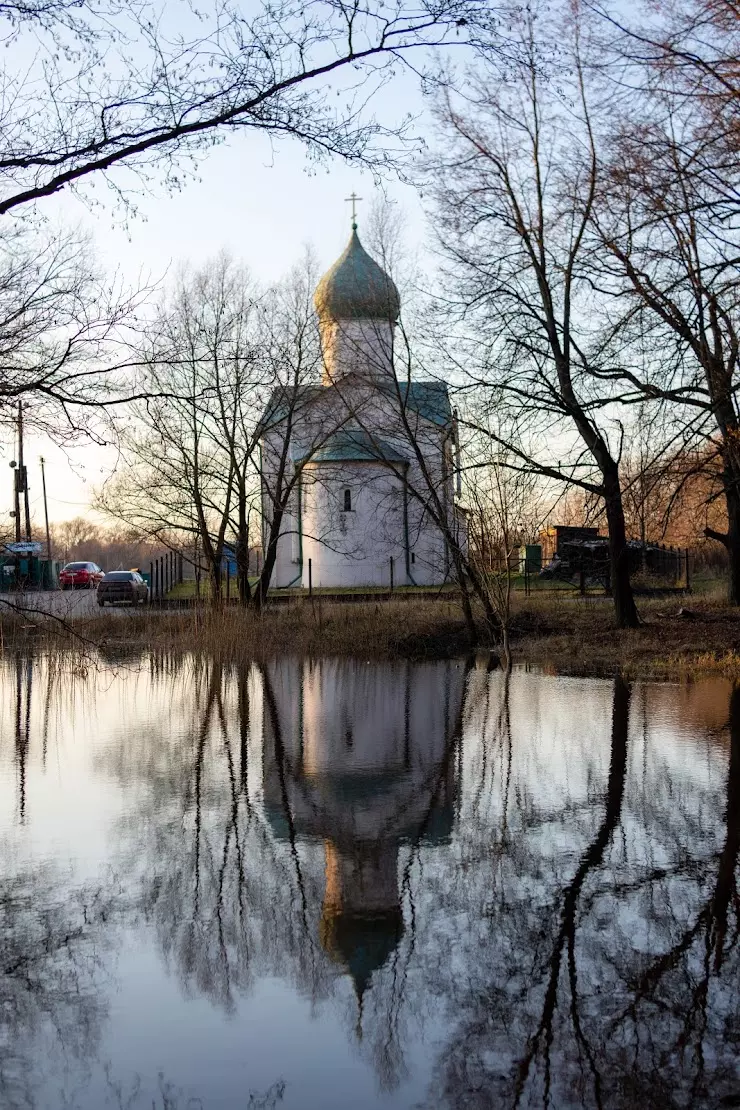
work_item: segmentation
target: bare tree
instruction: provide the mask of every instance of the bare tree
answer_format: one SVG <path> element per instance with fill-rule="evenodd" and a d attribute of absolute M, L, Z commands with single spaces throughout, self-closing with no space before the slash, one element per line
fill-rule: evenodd
<path fill-rule="evenodd" d="M 61 232 L 45 236 L 26 227 L 6 225 L 0 232 L 0 423 L 13 421 L 19 399 L 26 405 L 26 421 L 67 443 L 83 434 L 104 439 L 111 431 L 105 414 L 111 402 L 131 396 L 131 370 L 122 343 L 147 290 L 127 291 L 116 278 L 105 278 L 96 264 L 88 240 L 73 232 Z"/>
<path fill-rule="evenodd" d="M 738 99 L 730 58 L 737 56 L 737 23 L 731 19 L 733 4 L 680 4 L 671 9 L 673 32 L 651 42 L 649 34 L 621 30 L 612 67 L 613 110 L 606 127 L 598 197 L 589 214 L 595 237 L 592 280 L 621 307 L 612 330 L 619 349 L 630 346 L 630 360 L 614 360 L 603 376 L 619 382 L 623 400 L 658 401 L 670 407 L 688 439 L 708 441 L 719 449 L 728 526 L 725 533 L 708 529 L 706 534 L 726 545 L 730 567 L 729 600 L 740 605 L 740 418 L 737 405 L 740 295 L 738 283 L 740 188 L 737 166 Z M 698 53 L 688 42 L 705 32 L 704 49 Z"/>
<path fill-rule="evenodd" d="M 523 466 L 549 478 L 574 484 L 603 499 L 609 532 L 611 583 L 617 625 L 628 628 L 639 623 L 631 587 L 619 464 L 622 428 L 609 414 L 614 392 L 596 375 L 601 359 L 593 331 L 593 296 L 584 279 L 588 224 L 598 185 L 598 165 L 587 85 L 581 61 L 583 28 L 578 17 L 563 5 L 552 12 L 532 10 L 512 15 L 525 40 L 526 50 L 501 78 L 487 56 L 459 91 L 451 80 L 442 80 L 435 99 L 441 137 L 430 169 L 435 195 L 439 245 L 449 263 L 447 308 L 475 329 L 469 344 L 451 356 L 487 394 L 487 405 L 513 428 L 506 442 Z M 564 54 L 558 87 L 542 75 L 543 43 L 552 42 L 556 33 Z"/>
<path fill-rule="evenodd" d="M 240 6 L 221 0 L 198 11 L 143 1 L 125 5 L 113 0 L 79 4 L 66 0 L 42 0 L 39 4 L 13 0 L 0 10 L 13 51 L 7 53 L 0 110 L 3 125 L 0 146 L 0 215 L 30 205 L 67 187 L 78 188 L 94 176 L 108 181 L 119 200 L 134 205 L 137 193 L 160 170 L 169 188 L 179 188 L 190 162 L 230 131 L 260 131 L 276 139 L 291 135 L 306 145 L 313 156 L 334 153 L 383 165 L 392 155 L 375 141 L 403 137 L 404 123 L 387 130 L 363 111 L 372 93 L 415 48 L 460 41 L 479 6 L 460 0 L 406 7 L 402 3 L 361 5 L 343 0 L 259 3 L 248 16 Z M 126 166 L 128 177 L 112 172 Z M 336 74 L 341 87 L 330 86 Z"/>
<path fill-rule="evenodd" d="M 134 357 L 145 366 L 146 401 L 141 401 L 125 420 L 119 420 L 124 464 L 102 490 L 98 502 L 103 510 L 135 527 L 142 534 L 159 539 L 171 532 L 197 537 L 211 581 L 211 597 L 220 600 L 222 564 L 234 497 L 241 495 L 244 479 L 244 461 L 238 454 L 237 431 L 243 407 L 252 401 L 252 387 L 258 388 L 257 371 L 247 380 L 254 367 L 254 335 L 250 330 L 252 279 L 224 256 L 197 273 L 182 271 L 171 294 L 165 298 L 156 317 L 149 322 Z M 243 444 L 247 456 L 255 444 Z"/>
<path fill-rule="evenodd" d="M 313 261 L 309 256 L 268 298 L 262 349 L 272 390 L 259 419 L 255 434 L 260 448 L 258 457 L 260 492 L 259 509 L 264 563 L 254 591 L 254 603 L 258 608 L 264 605 L 275 568 L 280 537 L 290 534 L 297 545 L 302 543 L 302 480 L 305 467 L 316 451 L 344 421 L 344 414 L 339 417 L 314 403 L 321 394 L 320 376 L 323 363 L 313 304 L 315 277 Z"/>
<path fill-rule="evenodd" d="M 477 579 L 485 590 L 497 618 L 501 636 L 503 654 L 507 667 L 511 664 L 510 638 L 513 580 L 520 570 L 519 548 L 537 536 L 544 515 L 542 494 L 536 475 L 518 467 L 499 445 L 492 453 L 487 440 L 488 455 L 487 460 L 477 459 L 475 466 L 465 470 L 464 482 L 465 494 L 468 505 L 468 560 L 477 569 Z"/>
<path fill-rule="evenodd" d="M 329 435 L 333 427 L 317 417 L 303 436 L 299 453 L 293 440 L 294 424 L 319 386 L 321 358 L 311 298 L 315 277 L 310 257 L 283 282 L 267 290 L 257 286 L 243 268 L 223 256 L 197 273 L 184 272 L 157 317 L 149 323 L 136 358 L 146 365 L 146 398 L 120 426 L 123 464 L 100 492 L 99 508 L 145 535 L 161 540 L 168 534 L 196 537 L 211 580 L 211 599 L 218 605 L 222 595 L 222 568 L 227 549 L 234 545 L 241 603 L 263 604 L 269 588 L 280 534 L 296 529 L 294 507 L 302 468 L 316 446 Z M 253 587 L 249 579 L 249 548 L 259 535 L 263 550 L 262 568 Z"/>

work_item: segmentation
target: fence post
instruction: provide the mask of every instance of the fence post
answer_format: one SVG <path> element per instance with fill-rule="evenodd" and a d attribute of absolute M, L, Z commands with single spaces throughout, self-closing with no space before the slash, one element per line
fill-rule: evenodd
<path fill-rule="evenodd" d="M 690 553 L 688 547 L 685 550 L 686 565 L 685 576 L 686 591 L 691 593 L 690 570 Z"/>
<path fill-rule="evenodd" d="M 227 557 L 226 564 L 226 598 L 227 604 L 230 600 L 230 561 Z"/>
<path fill-rule="evenodd" d="M 183 553 L 179 551 L 178 556 L 178 583 L 181 584 L 183 583 L 184 574 L 183 557 Z"/>
<path fill-rule="evenodd" d="M 309 597 L 312 598 L 312 560 L 310 557 L 308 560 L 308 573 L 309 593 Z"/>

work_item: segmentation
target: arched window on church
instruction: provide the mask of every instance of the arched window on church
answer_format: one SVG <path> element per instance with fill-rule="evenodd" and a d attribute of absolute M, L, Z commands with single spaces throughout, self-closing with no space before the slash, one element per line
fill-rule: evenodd
<path fill-rule="evenodd" d="M 343 496 L 343 511 L 348 512 L 352 511 L 352 500 L 351 489 L 345 488 Z"/>

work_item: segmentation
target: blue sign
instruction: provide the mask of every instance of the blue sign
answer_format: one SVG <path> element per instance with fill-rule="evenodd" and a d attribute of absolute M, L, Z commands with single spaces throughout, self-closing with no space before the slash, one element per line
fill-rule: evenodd
<path fill-rule="evenodd" d="M 39 554 L 43 548 L 43 543 L 32 541 L 26 541 L 24 542 L 16 542 L 4 544 L 4 550 L 10 554 L 19 555 L 30 555 Z"/>

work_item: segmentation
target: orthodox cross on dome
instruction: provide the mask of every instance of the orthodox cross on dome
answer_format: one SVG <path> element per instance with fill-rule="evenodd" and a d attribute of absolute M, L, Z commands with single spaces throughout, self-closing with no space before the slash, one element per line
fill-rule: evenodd
<path fill-rule="evenodd" d="M 363 199 L 353 192 L 345 201 L 352 204 L 352 229 L 357 231 L 356 214 L 356 202 Z"/>

